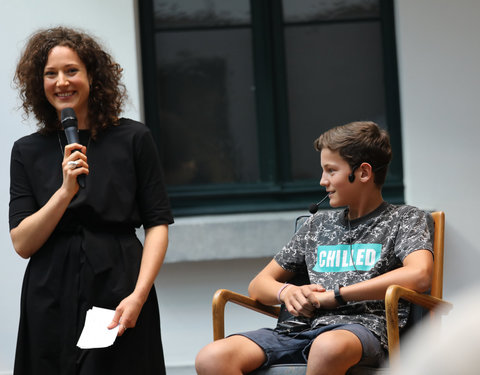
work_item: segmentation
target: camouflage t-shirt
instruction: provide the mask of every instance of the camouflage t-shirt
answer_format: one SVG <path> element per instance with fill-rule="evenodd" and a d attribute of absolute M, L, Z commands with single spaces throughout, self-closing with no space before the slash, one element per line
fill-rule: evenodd
<path fill-rule="evenodd" d="M 339 210 L 322 211 L 311 216 L 297 232 L 291 240 L 274 258 L 279 265 L 286 270 L 298 273 L 307 272 L 310 283 L 323 285 L 327 290 L 332 290 L 336 284 L 346 286 L 373 278 L 400 267 L 405 257 L 416 250 L 425 249 L 433 252 L 433 220 L 430 214 L 411 206 L 404 205 L 398 206 L 384 202 L 376 210 L 365 216 L 351 221 L 346 220 L 347 210 Z M 357 302 L 349 301 L 347 305 L 331 310 L 319 310 L 312 322 L 312 326 L 353 323 L 360 323 L 370 330 L 380 339 L 383 346 L 387 348 L 386 326 L 384 301 L 365 301 Z M 401 300 L 399 308 L 399 323 L 402 328 L 406 323 L 409 311 L 409 305 Z"/>

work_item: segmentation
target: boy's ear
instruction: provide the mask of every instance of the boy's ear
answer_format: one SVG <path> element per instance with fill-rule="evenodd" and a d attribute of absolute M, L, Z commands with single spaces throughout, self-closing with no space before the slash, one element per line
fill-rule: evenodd
<path fill-rule="evenodd" d="M 361 164 L 359 168 L 360 172 L 360 180 L 364 182 L 375 179 L 374 178 L 374 174 L 372 166 L 368 163 L 365 162 Z"/>

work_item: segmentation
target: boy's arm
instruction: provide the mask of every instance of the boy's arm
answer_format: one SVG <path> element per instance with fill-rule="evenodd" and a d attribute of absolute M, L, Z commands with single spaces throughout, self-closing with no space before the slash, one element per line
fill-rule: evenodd
<path fill-rule="evenodd" d="M 250 282 L 248 290 L 251 297 L 266 305 L 275 305 L 284 302 L 288 310 L 291 314 L 296 316 L 301 315 L 308 316 L 312 316 L 314 310 L 319 307 L 318 300 L 318 293 L 326 291 L 322 286 L 313 284 L 300 286 L 289 285 L 285 288 L 285 283 L 293 277 L 295 273 L 287 271 L 280 266 L 274 259 Z"/>
<path fill-rule="evenodd" d="M 409 254 L 403 261 L 403 267 L 393 270 L 369 280 L 340 288 L 340 294 L 345 301 L 379 300 L 383 300 L 387 289 L 390 285 L 395 284 L 409 288 L 418 292 L 425 292 L 430 288 L 433 269 L 433 257 L 430 251 L 426 250 L 418 250 Z M 338 306 L 338 304 L 334 297 L 334 291 L 328 291 L 319 295 L 318 296 L 321 308 L 329 309 Z"/>

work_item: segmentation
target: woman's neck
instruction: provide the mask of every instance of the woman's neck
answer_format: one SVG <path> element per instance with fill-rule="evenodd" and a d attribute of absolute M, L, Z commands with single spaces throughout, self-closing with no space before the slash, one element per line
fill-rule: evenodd
<path fill-rule="evenodd" d="M 77 115 L 78 127 L 79 130 L 87 130 L 90 128 L 88 122 L 88 118 L 87 114 L 81 114 L 81 113 Z"/>

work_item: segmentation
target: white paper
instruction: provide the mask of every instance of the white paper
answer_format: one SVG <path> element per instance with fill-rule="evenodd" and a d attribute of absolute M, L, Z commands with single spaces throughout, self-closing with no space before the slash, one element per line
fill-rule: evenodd
<path fill-rule="evenodd" d="M 87 311 L 85 324 L 80 337 L 78 341 L 77 346 L 82 349 L 101 348 L 111 346 L 114 342 L 117 336 L 119 325 L 111 330 L 107 328 L 114 316 L 116 310 L 112 310 L 96 307 L 94 307 Z"/>

